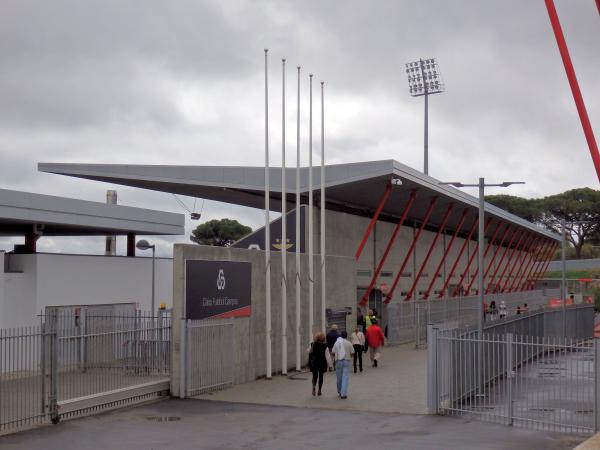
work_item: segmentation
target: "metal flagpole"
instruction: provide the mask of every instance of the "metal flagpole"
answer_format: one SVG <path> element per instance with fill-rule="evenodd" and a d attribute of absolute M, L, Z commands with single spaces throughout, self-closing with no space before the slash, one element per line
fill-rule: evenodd
<path fill-rule="evenodd" d="M 300 75 L 301 67 L 297 66 L 297 73 L 297 143 L 296 191 L 296 217 L 295 248 L 296 274 L 295 278 L 296 296 L 296 320 L 295 324 L 296 330 L 296 370 L 301 372 L 301 353 L 300 332 L 301 312 L 300 308 L 301 298 L 300 276 L 301 270 L 300 247 L 301 243 L 300 228 Z"/>
<path fill-rule="evenodd" d="M 269 149 L 268 126 L 268 49 L 265 49 L 265 142 L 265 273 L 266 325 L 265 333 L 266 337 L 266 378 L 271 380 L 272 374 L 271 347 L 271 289 L 270 280 L 271 276 L 270 257 L 270 227 L 269 198 L 270 194 L 269 189 Z"/>
<path fill-rule="evenodd" d="M 321 172 L 320 176 L 321 180 L 321 189 L 320 196 L 321 210 L 320 227 L 321 279 L 321 317 L 322 331 L 326 332 L 326 262 L 325 254 L 326 250 L 325 241 L 326 236 L 325 231 L 326 210 L 325 205 L 325 170 L 324 161 L 325 157 L 324 140 L 324 82 L 321 80 Z"/>
<path fill-rule="evenodd" d="M 286 118 L 285 113 L 285 64 L 286 60 L 282 58 L 282 190 L 281 213 L 282 217 L 281 224 L 281 255 L 282 265 L 281 290 L 282 342 L 282 375 L 287 375 L 287 278 L 287 257 L 286 216 L 286 169 L 285 146 L 285 122 Z"/>
<path fill-rule="evenodd" d="M 312 342 L 312 335 L 314 332 L 314 312 L 313 308 L 314 294 L 314 272 L 313 249 L 313 178 L 312 155 L 312 82 L 313 74 L 309 74 L 309 188 L 309 212 L 308 216 L 309 228 L 308 233 L 309 247 L 308 251 L 309 267 L 309 342 Z"/>

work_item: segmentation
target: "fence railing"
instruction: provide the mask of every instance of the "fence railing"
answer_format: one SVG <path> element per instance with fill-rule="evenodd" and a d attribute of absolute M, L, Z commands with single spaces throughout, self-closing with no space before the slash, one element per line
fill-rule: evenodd
<path fill-rule="evenodd" d="M 439 299 L 421 300 L 406 302 L 393 302 L 388 305 L 387 317 L 388 335 L 389 343 L 396 344 L 414 342 L 417 348 L 426 342 L 427 325 L 442 323 L 449 327 L 463 327 L 476 324 L 478 320 L 479 310 L 479 301 L 477 295 L 467 297 L 455 297 Z M 518 292 L 501 294 L 490 294 L 485 296 L 485 300 L 489 305 L 493 300 L 498 306 L 502 300 L 506 304 L 508 316 L 512 316 L 516 314 L 518 306 L 523 306 L 526 302 L 530 311 L 536 310 L 547 304 L 548 298 L 559 294 L 558 290 L 554 289 Z"/>
<path fill-rule="evenodd" d="M 544 327 L 555 332 L 555 311 L 547 311 L 497 324 L 480 336 L 473 330 L 446 329 L 433 325 L 429 326 L 428 369 L 428 407 L 431 413 L 450 414 L 468 414 L 483 420 L 531 428 L 562 432 L 589 433 L 597 430 L 598 416 L 597 398 L 598 368 L 598 343 L 592 337 L 593 327 L 583 326 L 576 336 L 568 337 L 553 335 L 544 337 Z M 593 309 L 581 307 L 573 307 L 566 310 L 568 321 L 575 323 L 585 313 L 593 318 Z M 516 335 L 509 331 L 526 331 L 517 324 L 533 320 L 535 335 Z M 563 331 L 562 320 L 559 329 Z"/>
<path fill-rule="evenodd" d="M 117 315 L 86 315 L 84 310 L 74 312 L 55 311 L 42 317 L 40 326 L 0 330 L 0 432 L 13 430 L 49 420 L 56 423 L 62 417 L 68 417 L 138 398 L 151 396 L 167 389 L 170 375 L 170 316 L 164 312 L 155 317 L 140 313 Z"/>

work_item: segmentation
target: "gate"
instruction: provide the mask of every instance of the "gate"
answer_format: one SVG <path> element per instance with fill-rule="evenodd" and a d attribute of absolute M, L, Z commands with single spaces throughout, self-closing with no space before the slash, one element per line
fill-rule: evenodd
<path fill-rule="evenodd" d="M 183 397 L 190 397 L 217 390 L 224 389 L 233 385 L 234 379 L 234 363 L 235 341 L 234 336 L 235 330 L 233 320 L 213 319 L 206 320 L 187 320 L 183 322 L 182 333 L 182 343 L 183 341 L 181 380 Z"/>
<path fill-rule="evenodd" d="M 55 424 L 62 418 L 87 414 L 158 396 L 168 391 L 170 378 L 170 317 L 165 312 L 154 317 L 137 312 L 120 315 L 88 315 L 84 308 L 76 311 L 51 311 L 42 318 L 40 325 L 0 330 L 0 433 L 14 431 L 50 421 Z"/>
<path fill-rule="evenodd" d="M 430 343 L 428 354 L 428 407 L 431 413 L 450 415 L 468 415 L 482 420 L 529 428 L 559 432 L 590 434 L 598 430 L 598 356 L 599 340 L 541 336 L 520 336 L 511 334 L 484 334 L 480 339 L 475 332 L 452 330 L 442 330 L 430 325 L 428 339 Z"/>

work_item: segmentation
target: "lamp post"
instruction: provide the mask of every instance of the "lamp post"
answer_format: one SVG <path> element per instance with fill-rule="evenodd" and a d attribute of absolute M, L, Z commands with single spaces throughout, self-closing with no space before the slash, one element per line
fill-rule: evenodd
<path fill-rule="evenodd" d="M 466 184 L 459 182 L 445 182 L 439 184 L 450 185 L 458 188 L 467 187 L 479 187 L 479 200 L 478 239 L 478 326 L 478 335 L 481 339 L 483 332 L 483 312 L 484 290 L 484 249 L 485 239 L 484 234 L 485 206 L 484 195 L 485 187 L 507 187 L 516 184 L 525 184 L 525 182 L 503 182 L 499 184 L 485 184 L 485 180 L 482 176 L 477 184 Z"/>
<path fill-rule="evenodd" d="M 424 96 L 424 173 L 428 176 L 428 96 L 433 94 L 442 93 L 445 89 L 440 70 L 435 58 L 420 60 L 406 64 L 406 72 L 409 84 L 409 91 L 412 97 Z"/>
<path fill-rule="evenodd" d="M 151 299 L 151 312 L 153 317 L 155 313 L 155 245 L 151 245 L 147 240 L 139 240 L 135 246 L 140 250 L 145 250 L 152 249 L 152 278 Z"/>

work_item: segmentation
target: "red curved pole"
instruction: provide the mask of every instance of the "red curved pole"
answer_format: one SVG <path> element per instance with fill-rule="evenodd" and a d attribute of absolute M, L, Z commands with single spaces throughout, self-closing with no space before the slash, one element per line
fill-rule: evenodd
<path fill-rule="evenodd" d="M 559 50 L 570 86 L 572 93 L 588 145 L 598 178 L 600 179 L 600 155 L 593 131 L 577 79 L 576 75 L 558 16 L 553 0 L 545 0 L 546 5 Z M 596 3 L 600 13 L 600 0 L 596 0 Z"/>

